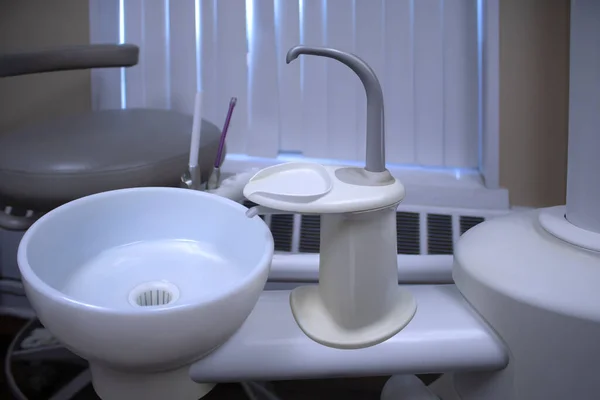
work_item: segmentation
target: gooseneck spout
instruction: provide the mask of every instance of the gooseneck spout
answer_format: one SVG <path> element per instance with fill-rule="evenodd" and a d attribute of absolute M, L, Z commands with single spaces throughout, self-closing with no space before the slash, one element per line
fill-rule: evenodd
<path fill-rule="evenodd" d="M 360 79 L 365 89 L 367 100 L 367 115 L 366 122 L 367 126 L 366 139 L 366 163 L 365 170 L 372 172 L 383 172 L 386 170 L 385 163 L 385 138 L 384 115 L 384 104 L 381 86 L 375 73 L 370 66 L 357 56 L 334 49 L 326 48 L 302 46 L 296 46 L 289 50 L 286 57 L 286 61 L 288 64 L 302 54 L 321 56 L 334 59 L 348 66 Z"/>

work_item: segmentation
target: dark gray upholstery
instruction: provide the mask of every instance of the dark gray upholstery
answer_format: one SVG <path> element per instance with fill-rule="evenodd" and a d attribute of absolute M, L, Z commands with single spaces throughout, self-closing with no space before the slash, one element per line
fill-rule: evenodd
<path fill-rule="evenodd" d="M 0 228 L 19 230 L 25 229 L 42 213 L 79 197 L 115 189 L 146 186 L 179 186 L 181 176 L 187 169 L 193 117 L 168 110 L 128 109 L 124 110 L 108 110 L 61 118 L 29 126 L 0 135 Z M 7 54 L 0 54 L 0 77 L 66 70 L 134 66 L 138 63 L 139 49 L 136 45 L 95 44 L 91 45 L 65 47 L 38 51 Z M 210 122 L 202 121 L 199 165 L 204 181 L 210 176 L 218 147 L 220 130 Z M 16 213 L 5 214 L 3 210 L 5 205 L 37 211 L 31 218 Z"/>
<path fill-rule="evenodd" d="M 138 64 L 139 48 L 134 45 L 96 44 L 92 45 L 73 46 L 28 52 L 0 54 L 0 77 L 6 77 L 37 73 L 67 70 L 118 67 L 129 67 Z"/>
<path fill-rule="evenodd" d="M 101 111 L 61 118 L 26 127 L 0 135 L 0 203 L 44 211 L 85 195 L 121 188 L 148 186 L 178 186 L 180 177 L 187 167 L 193 117 L 168 110 L 135 109 Z M 218 146 L 220 130 L 210 122 L 203 120 L 200 156 L 200 166 L 203 179 L 207 179 L 211 172 Z"/>

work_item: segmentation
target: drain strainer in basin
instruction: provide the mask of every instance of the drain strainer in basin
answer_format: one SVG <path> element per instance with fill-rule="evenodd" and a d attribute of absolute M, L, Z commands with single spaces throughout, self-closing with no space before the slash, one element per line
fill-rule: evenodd
<path fill-rule="evenodd" d="M 150 282 L 139 285 L 130 292 L 129 301 L 133 306 L 140 307 L 154 307 L 167 305 L 176 301 L 179 297 L 179 291 L 176 286 L 167 282 L 160 281 L 156 282 Z"/>

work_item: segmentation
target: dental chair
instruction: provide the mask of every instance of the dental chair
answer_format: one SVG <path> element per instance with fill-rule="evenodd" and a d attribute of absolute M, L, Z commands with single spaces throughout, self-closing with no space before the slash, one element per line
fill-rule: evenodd
<path fill-rule="evenodd" d="M 170 110 L 156 109 L 126 109 L 122 110 L 104 110 L 63 117 L 23 127 L 0 134 L 0 229 L 25 230 L 42 214 L 69 201 L 91 194 L 122 188 L 153 186 L 179 186 L 181 176 L 187 167 L 192 126 L 192 116 Z M 67 70 L 102 68 L 131 67 L 138 63 L 139 47 L 126 45 L 90 45 L 16 54 L 0 54 L 0 78 L 22 75 Z M 220 130 L 213 124 L 204 120 L 202 124 L 202 140 L 200 146 L 200 171 L 205 180 L 210 175 L 220 136 Z"/>
<path fill-rule="evenodd" d="M 166 109 L 121 109 L 95 111 L 62 117 L 25 126 L 0 134 L 0 230 L 24 231 L 43 214 L 74 199 L 101 192 L 124 188 L 158 186 L 176 187 L 181 185 L 181 177 L 187 168 L 192 128 L 192 116 Z M 80 69 L 131 67 L 137 65 L 139 52 L 138 46 L 106 44 L 59 48 L 51 50 L 0 55 L 0 78 L 6 78 L 21 75 Z M 57 344 L 50 346 L 37 354 L 34 349 L 21 349 L 19 341 L 42 325 L 33 319 L 13 342 L 15 359 L 56 359 L 76 362 L 83 361 Z M 210 122 L 202 120 L 199 165 L 202 178 L 206 180 L 212 171 L 220 139 L 220 129 Z M 53 398 L 70 399 L 68 384 L 62 394 L 57 393 Z M 16 265 L 3 265 L 2 270 L 17 269 Z"/>

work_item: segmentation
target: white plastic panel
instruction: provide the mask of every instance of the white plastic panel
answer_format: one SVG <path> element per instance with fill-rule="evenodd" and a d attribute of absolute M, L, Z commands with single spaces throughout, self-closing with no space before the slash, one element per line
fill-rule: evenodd
<path fill-rule="evenodd" d="M 398 254 L 398 282 L 404 284 L 453 283 L 452 276 L 453 255 L 414 255 Z M 269 276 L 269 282 L 302 282 L 317 283 L 319 278 L 319 254 L 296 254 L 276 253 L 273 258 Z M 426 230 L 422 230 L 426 236 Z"/>
<path fill-rule="evenodd" d="M 208 356 L 192 365 L 190 372 L 192 379 L 199 382 L 231 382 L 253 380 L 273 380 L 386 375 L 408 373 L 450 372 L 460 370 L 496 370 L 504 368 L 508 361 L 508 355 L 503 345 L 474 311 L 470 307 L 453 285 L 435 285 L 431 286 L 409 286 L 418 303 L 417 313 L 408 326 L 387 341 L 371 347 L 355 350 L 345 350 L 326 347 L 311 340 L 300 330 L 291 312 L 289 301 L 290 291 L 268 291 L 263 293 L 253 311 L 239 330 L 225 343 Z"/>

